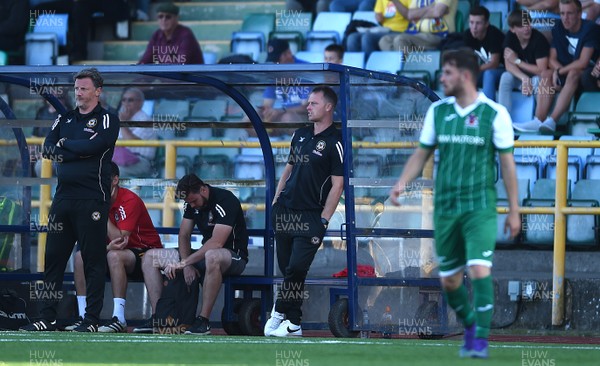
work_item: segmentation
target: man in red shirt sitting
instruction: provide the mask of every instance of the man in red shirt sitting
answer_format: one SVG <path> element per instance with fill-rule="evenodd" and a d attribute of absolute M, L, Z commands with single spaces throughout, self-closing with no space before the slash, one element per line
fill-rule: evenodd
<path fill-rule="evenodd" d="M 119 169 L 116 163 L 111 162 L 112 171 L 111 192 L 111 207 L 109 211 L 107 247 L 107 262 L 111 279 L 114 305 L 113 310 L 113 317 L 109 323 L 98 328 L 99 332 L 111 333 L 126 332 L 127 326 L 124 314 L 128 278 L 134 280 L 143 280 L 143 274 L 141 266 L 142 258 L 147 250 L 154 248 L 163 248 L 160 238 L 152 222 L 148 212 L 141 198 L 128 189 L 119 186 Z M 74 274 L 80 319 L 75 324 L 65 327 L 65 330 L 73 330 L 84 317 L 86 302 L 86 285 L 81 254 L 78 250 L 75 257 L 75 269 Z"/>

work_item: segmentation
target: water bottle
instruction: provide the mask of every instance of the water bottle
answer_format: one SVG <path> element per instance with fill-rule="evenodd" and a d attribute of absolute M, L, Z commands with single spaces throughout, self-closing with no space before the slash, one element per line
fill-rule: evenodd
<path fill-rule="evenodd" d="M 385 311 L 382 316 L 382 332 L 383 338 L 388 338 L 386 339 L 392 338 L 393 328 L 393 323 L 391 310 L 390 306 L 386 306 Z"/>
<path fill-rule="evenodd" d="M 370 338 L 369 319 L 368 313 L 367 309 L 364 309 L 363 312 L 363 324 L 362 324 L 364 329 L 360 331 L 360 337 L 363 338 Z"/>

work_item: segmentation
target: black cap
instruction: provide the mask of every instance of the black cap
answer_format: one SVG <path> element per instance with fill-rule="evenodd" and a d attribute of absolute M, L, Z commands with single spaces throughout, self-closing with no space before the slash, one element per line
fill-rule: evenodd
<path fill-rule="evenodd" d="M 201 187 L 205 186 L 205 184 L 197 175 L 193 174 L 188 174 L 182 177 L 177 184 L 176 191 L 175 195 L 177 199 L 185 199 L 188 193 L 198 192 Z"/>
<path fill-rule="evenodd" d="M 288 50 L 290 46 L 288 41 L 283 39 L 275 39 L 270 40 L 268 44 L 267 49 L 268 55 L 266 61 L 269 62 L 279 62 L 279 57 L 280 59 L 281 54 Z"/>

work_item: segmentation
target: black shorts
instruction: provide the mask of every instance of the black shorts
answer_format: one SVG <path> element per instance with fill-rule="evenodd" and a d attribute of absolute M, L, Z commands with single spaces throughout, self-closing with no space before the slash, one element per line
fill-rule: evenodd
<path fill-rule="evenodd" d="M 135 281 L 142 281 L 144 280 L 142 268 L 142 257 L 144 256 L 145 252 L 153 248 L 125 248 L 129 250 L 134 253 L 135 259 L 135 263 L 133 271 L 131 273 L 127 273 L 128 279 Z"/>
<path fill-rule="evenodd" d="M 238 254 L 229 249 L 228 249 L 231 254 L 232 258 L 231 264 L 223 274 L 223 276 L 231 276 L 240 275 L 245 269 L 247 262 L 247 260 L 243 258 Z M 194 264 L 194 266 L 200 273 L 201 281 L 203 281 L 206 268 L 205 259 L 204 259 Z M 196 251 L 197 250 L 192 250 L 192 253 Z"/>

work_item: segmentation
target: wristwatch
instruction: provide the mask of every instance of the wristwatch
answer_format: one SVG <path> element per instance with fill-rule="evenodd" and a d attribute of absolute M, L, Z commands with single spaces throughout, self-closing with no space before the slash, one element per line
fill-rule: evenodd
<path fill-rule="evenodd" d="M 521 64 L 522 60 L 519 58 L 518 57 L 515 61 L 516 66 L 517 65 Z"/>
<path fill-rule="evenodd" d="M 322 217 L 321 216 L 321 221 L 322 223 L 325 227 L 326 228 L 328 227 L 329 221 L 326 219 Z"/>

